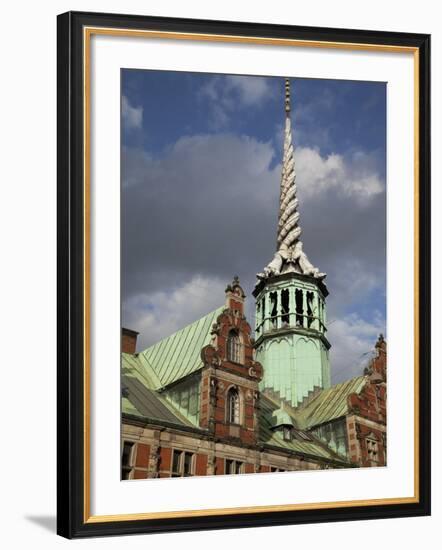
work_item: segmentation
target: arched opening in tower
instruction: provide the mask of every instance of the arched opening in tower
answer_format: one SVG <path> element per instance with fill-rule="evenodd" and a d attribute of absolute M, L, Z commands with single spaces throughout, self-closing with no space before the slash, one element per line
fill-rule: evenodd
<path fill-rule="evenodd" d="M 308 291 L 306 296 L 307 300 L 307 328 L 311 328 L 312 325 L 314 321 L 313 312 L 313 305 L 314 293 L 310 291 Z"/>
<path fill-rule="evenodd" d="M 281 310 L 282 318 L 281 316 L 282 326 L 288 326 L 290 322 L 290 316 L 289 293 L 289 289 L 283 289 L 281 292 Z"/>
<path fill-rule="evenodd" d="M 277 292 L 271 292 L 269 298 L 270 296 L 270 306 L 271 312 L 270 310 L 271 324 L 274 329 L 275 328 L 277 327 Z"/>
<path fill-rule="evenodd" d="M 303 313 L 304 315 L 303 306 L 303 291 L 300 289 L 296 289 L 295 293 L 296 313 L 296 325 L 299 326 L 303 326 Z"/>

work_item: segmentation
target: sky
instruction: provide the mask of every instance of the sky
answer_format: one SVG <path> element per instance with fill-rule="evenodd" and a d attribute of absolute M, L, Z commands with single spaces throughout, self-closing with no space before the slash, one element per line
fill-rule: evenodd
<path fill-rule="evenodd" d="M 254 303 L 252 294 L 257 274 L 272 259 L 275 249 L 284 123 L 284 78 L 138 70 L 122 70 L 122 324 L 139 332 L 138 352 L 224 304 L 224 288 L 237 274 L 247 295 L 246 310 L 249 322 L 254 325 Z M 360 374 L 372 351 L 379 332 L 386 332 L 386 83 L 291 78 L 292 124 L 303 248 L 314 265 L 327 274 L 327 309 L 332 381 L 336 383 Z"/>

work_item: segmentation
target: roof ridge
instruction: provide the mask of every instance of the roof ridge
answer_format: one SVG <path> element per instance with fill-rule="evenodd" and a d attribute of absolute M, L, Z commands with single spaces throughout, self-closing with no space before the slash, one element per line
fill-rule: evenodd
<path fill-rule="evenodd" d="M 147 348 L 138 354 L 140 364 L 155 381 L 155 389 L 163 388 L 199 369 L 202 365 L 201 350 L 204 346 L 210 343 L 212 338 L 212 327 L 221 313 L 226 309 L 223 305 L 166 337 Z"/>
<path fill-rule="evenodd" d="M 299 422 L 303 427 L 307 427 L 320 424 L 342 416 L 345 412 L 347 406 L 346 399 L 350 393 L 359 392 L 368 379 L 366 375 L 354 377 L 348 380 L 325 389 L 319 393 L 303 407 L 297 409 Z"/>
<path fill-rule="evenodd" d="M 148 350 L 169 339 L 175 336 L 181 332 L 187 329 L 193 325 L 210 316 L 214 314 L 215 312 L 220 311 L 220 313 L 225 309 L 224 305 L 213 310 L 208 313 L 177 330 L 169 335 L 160 339 L 138 353 L 139 355 L 144 354 Z"/>
<path fill-rule="evenodd" d="M 148 372 L 141 363 L 141 358 L 139 358 L 138 354 L 131 354 L 122 352 L 122 369 L 127 368 L 135 370 L 138 375 L 146 382 L 146 386 L 149 387 L 153 384 L 160 384 L 160 380 L 156 375 L 154 371 L 149 364 L 151 371 Z M 143 357 L 143 360 L 149 363 L 147 359 Z M 124 361 L 127 361 L 125 366 Z"/>

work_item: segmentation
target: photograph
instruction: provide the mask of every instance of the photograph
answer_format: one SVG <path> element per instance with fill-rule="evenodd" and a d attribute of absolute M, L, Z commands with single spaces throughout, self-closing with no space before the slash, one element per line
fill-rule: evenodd
<path fill-rule="evenodd" d="M 386 467 L 388 463 L 387 438 L 387 239 L 386 179 L 387 83 L 379 81 L 308 78 L 287 75 L 267 76 L 121 68 L 121 473 L 121 480 L 187 477 Z"/>

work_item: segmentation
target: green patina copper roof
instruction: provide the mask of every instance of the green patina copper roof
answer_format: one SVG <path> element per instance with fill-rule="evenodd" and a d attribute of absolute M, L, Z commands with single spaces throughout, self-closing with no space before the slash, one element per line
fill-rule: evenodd
<path fill-rule="evenodd" d="M 272 412 L 273 427 L 274 426 L 289 425 L 293 426 L 294 424 L 293 420 L 292 418 L 284 408 L 285 407 L 282 407 Z"/>
<path fill-rule="evenodd" d="M 137 377 L 129 375 L 122 375 L 122 386 L 124 389 L 124 394 L 122 398 L 122 412 L 144 418 L 167 422 L 179 425 L 191 426 L 191 423 L 172 406 L 166 399 L 156 392 L 146 387 Z"/>
<path fill-rule="evenodd" d="M 347 397 L 351 394 L 360 392 L 367 381 L 367 376 L 361 376 L 333 386 L 325 390 L 314 396 L 304 404 L 296 409 L 295 416 L 298 425 L 303 428 L 309 428 L 332 420 L 346 415 L 348 411 Z"/>
<path fill-rule="evenodd" d="M 224 306 L 217 309 L 200 319 L 158 342 L 136 355 L 122 354 L 123 375 L 126 368 L 137 375 L 149 388 L 157 390 L 165 387 L 197 370 L 203 366 L 200 355 L 202 348 L 211 342 L 211 329 L 217 318 L 224 310 Z"/>
<path fill-rule="evenodd" d="M 135 407 L 127 397 L 123 397 L 122 400 L 122 412 L 125 413 L 137 416 L 142 416 L 140 412 Z"/>
<path fill-rule="evenodd" d="M 126 353 L 122 353 L 122 375 L 129 375 L 135 377 L 147 387 L 153 389 L 161 388 L 161 383 L 154 371 L 150 368 L 145 368 L 140 361 L 139 356 Z"/>
<path fill-rule="evenodd" d="M 262 443 L 269 445 L 286 449 L 307 455 L 334 460 L 345 465 L 346 461 L 343 460 L 327 447 L 319 442 L 311 433 L 307 435 L 312 441 L 306 441 L 298 440 L 296 434 L 302 434 L 301 430 L 295 430 L 295 436 L 290 440 L 284 440 L 282 436 L 274 431 L 274 414 L 277 410 L 276 405 L 270 400 L 263 396 L 261 400 L 260 409 L 260 439 Z M 290 419 L 290 423 L 294 423 L 287 411 L 285 412 Z"/>

